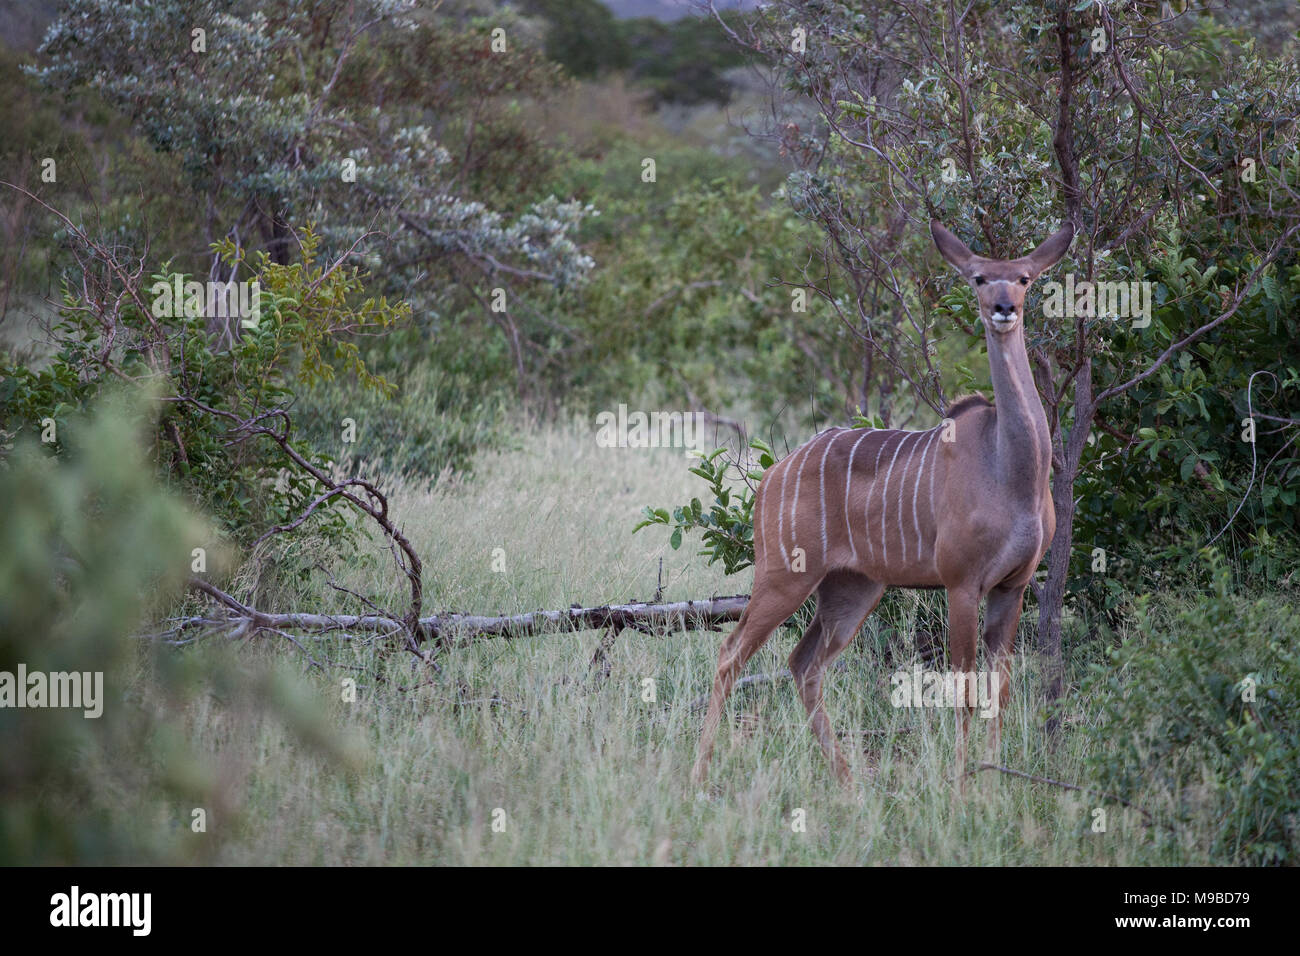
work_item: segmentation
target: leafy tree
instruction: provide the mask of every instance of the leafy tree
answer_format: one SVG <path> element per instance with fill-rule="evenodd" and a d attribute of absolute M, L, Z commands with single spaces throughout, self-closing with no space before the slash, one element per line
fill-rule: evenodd
<path fill-rule="evenodd" d="M 667 23 L 648 18 L 628 19 L 620 24 L 628 54 L 627 69 L 629 78 L 652 89 L 655 103 L 693 104 L 712 101 L 723 104 L 729 102 L 732 92 L 731 85 L 725 76 L 725 70 L 743 65 L 747 60 L 742 53 L 728 43 L 726 35 L 709 20 L 686 17 Z"/>
<path fill-rule="evenodd" d="M 485 299 L 495 288 L 579 282 L 593 265 L 570 237 L 589 209 L 549 196 L 513 211 L 489 206 L 474 190 L 499 200 L 502 186 L 537 151 L 515 123 L 498 119 L 509 100 L 540 93 L 557 78 L 537 49 L 530 25 L 504 10 L 481 18 L 462 8 L 429 11 L 402 0 L 278 0 L 273 5 L 219 0 L 169 0 L 106 5 L 90 0 L 72 0 L 41 48 L 49 61 L 36 74 L 58 91 L 92 89 L 130 118 L 158 151 L 176 155 L 199 199 L 193 223 L 209 245 L 227 237 L 240 249 L 263 248 L 277 264 L 289 264 L 295 251 L 294 230 L 311 221 L 333 256 L 367 236 L 367 266 L 386 286 L 433 315 L 447 306 L 447 285 L 503 331 L 525 388 L 525 354 L 510 310 L 489 310 Z M 450 106 L 463 121 L 447 144 L 438 139 L 436 110 Z M 228 279 L 231 267 L 213 255 L 209 271 Z"/>
<path fill-rule="evenodd" d="M 526 0 L 524 7 L 529 13 L 542 17 L 547 23 L 545 50 L 547 57 L 563 66 L 570 75 L 581 78 L 593 77 L 626 67 L 630 52 L 628 42 L 620 25 L 608 7 L 599 0 Z"/>
<path fill-rule="evenodd" d="M 56 440 L 48 446 L 60 455 L 68 417 L 94 407 L 107 387 L 124 380 L 153 390 L 162 410 L 155 427 L 156 458 L 160 476 L 177 483 L 218 517 L 228 533 L 252 542 L 269 528 L 287 524 L 316 500 L 320 484 L 306 470 L 285 469 L 284 452 L 292 450 L 323 471 L 330 463 L 290 432 L 288 410 L 296 383 L 331 379 L 339 365 L 373 389 L 389 392 L 392 386 L 366 369 L 356 345 L 342 333 L 381 331 L 405 319 L 410 306 L 365 297 L 361 272 L 340 262 L 323 263 L 318 260 L 319 241 L 310 231 L 302 235 L 301 261 L 285 267 L 259 252 L 249 270 L 260 289 L 254 319 L 229 318 L 229 322 L 251 325 L 229 348 L 221 349 L 207 331 L 206 307 L 187 293 L 178 300 L 169 292 L 191 278 L 162 269 L 145 282 L 142 265 L 131 275 L 108 247 L 75 229 L 85 250 L 82 295 L 66 287 L 61 320 L 53 331 L 56 355 L 40 370 L 23 363 L 0 362 L 0 429 L 18 438 L 42 434 L 51 422 Z M 341 541 L 350 528 L 343 514 L 326 508 L 319 516 L 321 530 Z M 263 440 L 248 423 L 285 422 L 286 448 Z M 220 252 L 232 266 L 250 266 L 231 242 Z"/>

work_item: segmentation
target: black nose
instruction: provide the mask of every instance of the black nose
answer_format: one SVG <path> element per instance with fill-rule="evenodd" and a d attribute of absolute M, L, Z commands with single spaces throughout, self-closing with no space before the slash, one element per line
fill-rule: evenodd
<path fill-rule="evenodd" d="M 1014 307 L 1008 302 L 997 302 L 993 308 L 994 313 L 1011 315 L 1014 311 Z"/>

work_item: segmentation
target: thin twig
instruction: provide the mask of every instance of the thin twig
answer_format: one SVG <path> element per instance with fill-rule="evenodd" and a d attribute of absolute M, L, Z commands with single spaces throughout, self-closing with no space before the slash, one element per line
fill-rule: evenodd
<path fill-rule="evenodd" d="M 1163 821 L 1159 821 L 1147 810 L 1115 794 L 1093 788 L 1056 780 L 1015 770 L 991 763 L 982 763 L 967 772 L 967 776 L 973 775 L 983 770 L 995 770 L 1004 774 L 1035 782 L 1056 786 L 1071 791 L 1092 793 L 1119 803 L 1142 814 L 1148 825 L 1160 825 L 1174 831 L 1173 825 Z"/>

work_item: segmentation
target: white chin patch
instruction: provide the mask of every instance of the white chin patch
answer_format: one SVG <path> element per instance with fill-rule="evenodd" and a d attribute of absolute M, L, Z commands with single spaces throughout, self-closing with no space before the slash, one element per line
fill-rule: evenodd
<path fill-rule="evenodd" d="M 1001 328 L 1008 328 L 1016 323 L 1019 316 L 1015 313 L 1005 316 L 994 316 L 992 320 L 994 325 Z"/>

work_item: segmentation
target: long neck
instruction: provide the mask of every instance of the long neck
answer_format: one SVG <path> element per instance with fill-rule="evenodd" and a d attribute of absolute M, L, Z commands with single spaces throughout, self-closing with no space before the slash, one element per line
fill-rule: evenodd
<path fill-rule="evenodd" d="M 1013 331 L 1003 334 L 989 330 L 986 335 L 992 382 L 995 396 L 997 429 L 993 466 L 1000 486 L 1009 494 L 1019 494 L 1037 500 L 1046 484 L 1050 466 L 1051 445 L 1047 419 L 1032 378 L 1021 321 Z"/>

